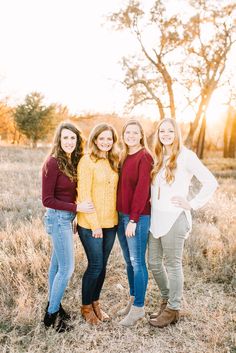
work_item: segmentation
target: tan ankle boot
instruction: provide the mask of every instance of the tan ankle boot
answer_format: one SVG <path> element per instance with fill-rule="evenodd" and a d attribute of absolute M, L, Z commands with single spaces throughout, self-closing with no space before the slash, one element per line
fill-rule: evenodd
<path fill-rule="evenodd" d="M 133 305 L 134 300 L 134 296 L 130 296 L 130 298 L 125 308 L 118 310 L 116 314 L 118 316 L 123 316 L 128 314 L 130 310 L 132 305 Z"/>
<path fill-rule="evenodd" d="M 95 325 L 99 324 L 101 322 L 97 316 L 96 315 L 93 309 L 92 304 L 88 305 L 82 305 L 81 308 L 81 313 L 83 317 L 86 321 L 86 322 L 90 324 Z"/>
<path fill-rule="evenodd" d="M 146 316 L 145 315 L 144 307 L 137 307 L 133 305 L 132 305 L 130 310 L 128 314 L 119 322 L 119 324 L 126 327 L 135 325 L 138 320 Z"/>
<path fill-rule="evenodd" d="M 93 301 L 92 306 L 94 311 L 99 320 L 103 322 L 108 321 L 110 321 L 111 320 L 109 316 L 101 309 L 99 301 L 98 300 L 94 302 Z"/>
<path fill-rule="evenodd" d="M 156 318 L 163 312 L 167 305 L 168 300 L 166 299 L 161 299 L 160 307 L 158 312 L 155 312 L 150 315 L 150 319 L 154 319 Z"/>
<path fill-rule="evenodd" d="M 170 324 L 175 324 L 179 319 L 179 310 L 173 310 L 167 307 L 166 307 L 162 313 L 157 317 L 154 319 L 150 319 L 149 322 L 151 325 L 157 327 L 162 328 L 167 326 Z"/>

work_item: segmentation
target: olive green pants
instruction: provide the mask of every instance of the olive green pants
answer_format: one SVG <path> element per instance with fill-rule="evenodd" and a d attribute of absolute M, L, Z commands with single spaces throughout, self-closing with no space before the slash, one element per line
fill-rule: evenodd
<path fill-rule="evenodd" d="M 183 284 L 184 278 L 183 274 L 182 261 L 183 252 L 185 237 L 189 229 L 188 221 L 184 212 L 182 212 L 173 225 L 167 234 L 157 239 L 149 232 L 148 251 L 148 264 L 161 293 L 162 299 L 168 300 L 167 307 L 174 310 L 179 310 L 180 308 L 183 291 Z"/>

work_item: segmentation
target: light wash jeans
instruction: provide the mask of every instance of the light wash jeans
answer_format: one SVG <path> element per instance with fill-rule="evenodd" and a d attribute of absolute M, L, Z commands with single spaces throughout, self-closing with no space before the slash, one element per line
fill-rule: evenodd
<path fill-rule="evenodd" d="M 144 303 L 148 279 L 148 273 L 145 258 L 148 237 L 148 233 L 150 225 L 150 215 L 144 215 L 140 216 L 139 220 L 136 227 L 135 236 L 131 237 L 126 237 L 125 232 L 127 225 L 129 221 L 129 215 L 119 213 L 119 218 L 118 229 L 117 234 L 126 264 L 127 268 L 127 274 L 130 290 L 130 295 L 135 297 L 134 302 L 134 306 L 140 307 L 144 307 Z"/>
<path fill-rule="evenodd" d="M 48 311 L 50 314 L 58 311 L 61 301 L 70 278 L 74 270 L 74 252 L 73 239 L 72 222 L 75 217 L 75 213 L 67 211 L 63 211 L 52 209 L 47 209 L 44 218 L 45 227 L 47 232 L 51 238 L 53 247 L 52 252 L 51 261 L 49 269 L 49 304 Z"/>
<path fill-rule="evenodd" d="M 162 299 L 168 300 L 167 307 L 174 310 L 179 310 L 180 308 L 183 291 L 183 283 L 184 279 L 182 265 L 182 260 L 185 236 L 189 229 L 189 225 L 185 214 L 183 211 L 173 225 L 167 234 L 157 239 L 150 233 L 149 235 L 148 248 L 148 265 L 160 290 Z M 165 260 L 165 264 L 164 266 L 163 260 Z"/>

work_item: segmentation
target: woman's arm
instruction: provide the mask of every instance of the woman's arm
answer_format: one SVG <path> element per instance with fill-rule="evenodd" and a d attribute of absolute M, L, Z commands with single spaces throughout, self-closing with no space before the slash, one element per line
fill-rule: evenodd
<path fill-rule="evenodd" d="M 144 154 L 141 159 L 138 170 L 138 180 L 135 189 L 133 197 L 131 206 L 130 219 L 136 221 L 134 222 L 138 222 L 140 214 L 141 214 L 150 198 L 150 189 L 151 179 L 150 175 L 153 161 L 151 156 L 148 154 Z"/>
<path fill-rule="evenodd" d="M 201 182 L 202 186 L 201 190 L 200 191 L 189 203 L 192 209 L 197 209 L 205 205 L 209 200 L 210 199 L 217 188 L 218 187 L 218 183 L 216 179 L 213 175 L 203 164 L 197 156 L 193 151 L 189 151 L 189 155 L 187 159 L 187 169 Z"/>

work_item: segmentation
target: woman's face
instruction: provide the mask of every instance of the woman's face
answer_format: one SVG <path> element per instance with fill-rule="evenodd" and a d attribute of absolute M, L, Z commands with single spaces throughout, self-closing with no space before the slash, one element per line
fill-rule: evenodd
<path fill-rule="evenodd" d="M 112 148 L 114 142 L 113 139 L 112 131 L 108 130 L 104 130 L 106 131 L 101 132 L 98 136 L 95 142 L 95 145 L 96 143 L 98 149 L 102 152 L 109 152 Z"/>
<path fill-rule="evenodd" d="M 62 150 L 68 155 L 72 155 L 70 154 L 75 150 L 77 141 L 77 137 L 75 133 L 68 129 L 64 128 L 63 128 L 61 132 L 61 139 L 60 137 L 61 146 Z"/>
<path fill-rule="evenodd" d="M 140 142 L 142 138 L 141 132 L 139 126 L 134 124 L 131 124 L 127 126 L 124 132 L 124 140 L 125 144 L 129 147 L 136 147 L 140 146 Z"/>
<path fill-rule="evenodd" d="M 169 146 L 173 144 L 175 137 L 175 133 L 173 125 L 169 122 L 164 122 L 160 125 L 159 130 L 159 139 L 161 143 L 165 146 Z"/>

